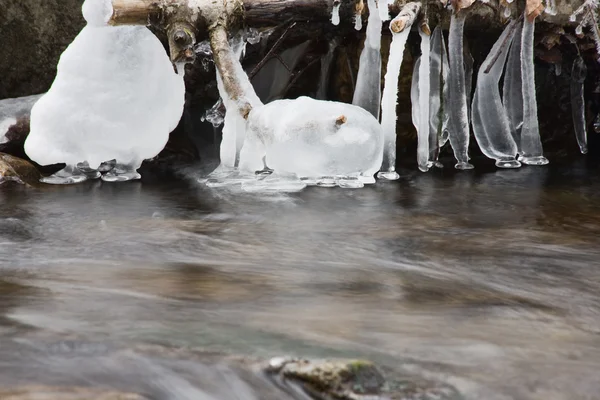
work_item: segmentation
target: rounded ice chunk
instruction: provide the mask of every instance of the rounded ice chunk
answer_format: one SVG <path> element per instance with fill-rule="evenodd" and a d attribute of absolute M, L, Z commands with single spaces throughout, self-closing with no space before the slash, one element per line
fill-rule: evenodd
<path fill-rule="evenodd" d="M 31 159 L 42 165 L 61 163 L 74 165 L 85 160 L 95 170 L 103 161 L 116 159 L 118 163 L 138 167 L 144 159 L 155 157 L 164 147 L 170 134 L 177 126 L 183 111 L 185 92 L 183 77 L 177 75 L 160 41 L 146 27 L 96 27 L 87 25 L 63 54 L 58 65 L 58 73 L 50 90 L 33 107 L 31 115 L 31 132 L 25 143 L 25 151 Z"/>
<path fill-rule="evenodd" d="M 89 25 L 96 26 L 106 26 L 113 14 L 112 0 L 85 0 L 82 6 L 82 10 L 83 16 Z"/>
<path fill-rule="evenodd" d="M 255 171 L 263 169 L 265 165 L 279 173 L 290 173 L 302 178 L 319 178 L 327 176 L 345 176 L 350 177 L 373 176 L 381 166 L 383 150 L 383 135 L 381 127 L 372 114 L 360 107 L 344 103 L 318 100 L 306 97 L 301 97 L 295 100 L 278 100 L 252 110 L 249 116 L 247 134 L 240 156 L 240 169 Z"/>

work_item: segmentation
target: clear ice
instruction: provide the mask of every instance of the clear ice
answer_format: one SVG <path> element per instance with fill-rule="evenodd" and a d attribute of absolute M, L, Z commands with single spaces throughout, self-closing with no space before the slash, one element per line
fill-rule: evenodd
<path fill-rule="evenodd" d="M 285 176 L 295 176 L 322 186 L 327 186 L 327 180 L 333 185 L 345 186 L 353 184 L 374 183 L 373 175 L 378 171 L 381 164 L 383 141 L 381 127 L 376 119 L 364 109 L 350 104 L 301 97 L 294 100 L 278 100 L 253 109 L 249 116 L 247 134 L 240 158 L 240 169 L 258 174 L 272 170 Z"/>
<path fill-rule="evenodd" d="M 334 0 L 334 1 L 332 9 L 332 14 L 331 21 L 333 25 L 339 25 L 340 21 L 340 12 L 339 14 L 341 4 L 341 0 Z"/>
<path fill-rule="evenodd" d="M 447 130 L 448 116 L 446 111 L 446 107 L 448 72 L 449 68 L 446 48 L 441 27 L 437 26 L 434 30 L 431 40 L 430 61 L 430 100 L 429 104 L 430 110 L 429 145 L 429 164 L 441 168 L 442 164 L 438 161 L 440 149 L 445 143 L 443 132 Z"/>
<path fill-rule="evenodd" d="M 587 68 L 582 57 L 578 56 L 574 61 L 572 70 L 570 87 L 572 112 L 575 134 L 580 150 L 582 154 L 587 154 L 588 150 L 587 141 L 587 131 L 585 115 L 584 83 L 587 76 Z"/>
<path fill-rule="evenodd" d="M 548 164 L 548 161 L 543 155 L 542 143 L 540 138 L 536 99 L 534 65 L 534 40 L 535 20 L 531 20 L 525 16 L 525 20 L 523 26 L 521 41 L 521 66 L 523 101 L 523 125 L 521 131 L 520 156 L 519 161 L 529 165 L 543 165 Z"/>
<path fill-rule="evenodd" d="M 522 27 L 522 21 L 518 21 L 515 34 L 511 45 L 505 70 L 503 89 L 503 103 L 508 119 L 512 135 L 517 147 L 518 154 L 521 154 L 520 143 L 521 145 L 521 132 L 523 125 L 523 96 L 521 70 L 521 49 Z"/>
<path fill-rule="evenodd" d="M 397 118 L 396 111 L 397 101 L 398 81 L 406 44 L 410 29 L 410 25 L 398 33 L 392 32 L 392 40 L 385 78 L 382 100 L 382 112 L 381 125 L 384 136 L 384 147 L 383 162 L 378 177 L 379 178 L 391 180 L 400 179 L 395 169 L 396 159 L 396 124 Z"/>
<path fill-rule="evenodd" d="M 42 95 L 34 95 L 25 97 L 6 99 L 0 100 L 0 143 L 4 143 L 6 140 L 5 136 L 9 128 L 17 122 L 20 117 L 28 116 L 33 106 L 39 99 Z"/>
<path fill-rule="evenodd" d="M 448 131 L 449 129 L 449 139 L 452 146 L 457 163 L 454 168 L 463 170 L 474 168 L 469 162 L 468 150 L 469 144 L 469 112 L 467 102 L 467 90 L 465 74 L 464 43 L 464 39 L 463 35 L 465 20 L 465 13 L 461 12 L 454 12 L 451 18 L 449 37 L 449 66 L 450 68 L 448 82 L 448 110 L 450 117 Z"/>
<path fill-rule="evenodd" d="M 31 159 L 42 165 L 66 163 L 68 169 L 47 181 L 53 183 L 76 183 L 80 178 L 68 179 L 68 173 L 75 170 L 77 164 L 87 162 L 90 168 L 95 170 L 105 161 L 114 159 L 121 168 L 109 172 L 102 178 L 108 180 L 127 180 L 140 178 L 136 171 L 144 160 L 156 156 L 164 147 L 171 133 L 177 126 L 183 111 L 185 92 L 183 77 L 176 74 L 172 64 L 160 41 L 145 27 L 132 26 L 114 27 L 98 26 L 102 20 L 104 1 L 87 0 L 83 7 L 85 17 L 89 19 L 89 23 L 62 54 L 58 66 L 58 72 L 52 87 L 34 106 L 31 113 L 31 131 L 25 143 L 25 151 Z"/>
<path fill-rule="evenodd" d="M 430 100 L 430 38 L 428 33 L 424 32 L 422 28 L 419 28 L 419 33 L 421 37 L 421 61 L 419 68 L 418 88 L 419 92 L 419 118 L 417 131 L 418 137 L 417 160 L 419 169 L 423 172 L 429 171 L 429 142 Z"/>
<path fill-rule="evenodd" d="M 366 36 L 363 49 L 359 61 L 359 69 L 352 104 L 359 106 L 370 112 L 378 120 L 380 115 L 381 95 L 381 56 L 380 51 L 381 47 L 382 21 L 378 12 L 376 11 L 377 7 L 375 0 L 368 0 L 369 14 L 366 31 Z"/>
<path fill-rule="evenodd" d="M 494 45 L 487 57 L 479 69 L 475 93 L 472 104 L 472 122 L 474 135 L 482 152 L 489 158 L 496 160 L 496 166 L 503 168 L 517 168 L 522 165 L 516 160 L 517 154 L 517 147 L 512 135 L 509 121 L 500 96 L 499 85 L 506 61 L 511 42 L 513 40 L 517 21 L 512 21 L 505 29 Z"/>

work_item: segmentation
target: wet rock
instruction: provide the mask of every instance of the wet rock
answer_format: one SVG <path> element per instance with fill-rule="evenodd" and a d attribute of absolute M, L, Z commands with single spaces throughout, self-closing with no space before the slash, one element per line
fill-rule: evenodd
<path fill-rule="evenodd" d="M 124 393 L 111 391 L 107 391 L 85 388 L 63 388 L 39 387 L 34 386 L 15 389 L 4 389 L 0 388 L 0 398 L 4 400 L 144 400 L 148 398 L 136 394 Z"/>
<path fill-rule="evenodd" d="M 41 176 L 39 172 L 35 166 L 26 160 L 3 153 L 0 153 L 0 184 L 7 182 L 14 182 L 31 186 L 36 186 L 38 183 Z"/>
<path fill-rule="evenodd" d="M 427 381 L 387 379 L 382 371 L 369 361 L 361 360 L 314 360 L 283 358 L 273 358 L 264 369 L 278 385 L 290 387 L 290 382 L 296 385 L 311 398 L 318 400 L 380 400 L 387 399 L 406 400 L 461 399 L 460 395 L 451 387 Z"/>
<path fill-rule="evenodd" d="M 24 144 L 30 130 L 30 121 L 28 116 L 17 119 L 13 125 L 9 126 L 4 136 L 4 143 L 0 143 L 0 153 L 6 153 L 21 158 L 28 159 L 24 151 Z"/>

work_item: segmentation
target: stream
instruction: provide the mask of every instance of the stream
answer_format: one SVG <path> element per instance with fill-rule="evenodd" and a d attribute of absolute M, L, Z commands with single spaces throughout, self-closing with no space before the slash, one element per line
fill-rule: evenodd
<path fill-rule="evenodd" d="M 286 355 L 311 358 L 366 358 L 407 379 L 424 379 L 451 385 L 468 400 L 600 400 L 600 175 L 597 168 L 578 163 L 512 170 L 455 172 L 449 168 L 425 173 L 401 171 L 399 182 L 380 182 L 360 190 L 312 188 L 293 194 L 248 194 L 208 188 L 194 182 L 132 182 L 113 184 L 97 181 L 71 186 L 33 189 L 7 184 L 0 187 L 0 389 L 40 385 L 51 387 L 90 387 L 139 393 L 150 399 L 290 399 L 234 359 L 265 359 Z"/>

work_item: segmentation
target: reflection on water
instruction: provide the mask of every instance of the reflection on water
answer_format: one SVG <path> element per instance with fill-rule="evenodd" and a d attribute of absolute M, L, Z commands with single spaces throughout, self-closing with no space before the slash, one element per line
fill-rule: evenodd
<path fill-rule="evenodd" d="M 98 182 L 33 191 L 14 186 L 0 187 L 0 386 L 36 384 L 98 386 L 172 399 L 281 399 L 283 395 L 219 353 L 261 358 L 285 354 L 313 357 L 366 357 L 395 370 L 398 375 L 421 377 L 452 384 L 468 399 L 600 399 L 600 197 L 600 178 L 596 172 L 570 166 L 499 171 L 490 173 L 450 171 L 411 175 L 396 183 L 382 183 L 360 190 L 310 188 L 300 193 L 284 195 L 235 194 L 194 185 L 133 183 L 113 185 Z M 163 348 L 192 347 L 216 352 L 212 355 L 157 355 L 148 350 L 159 343 Z"/>

